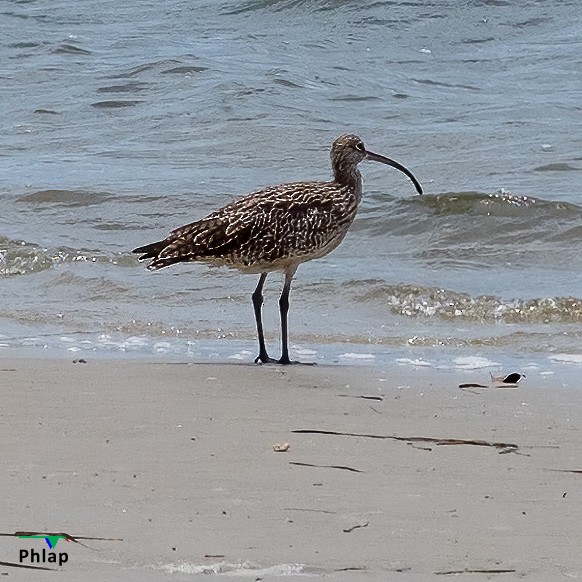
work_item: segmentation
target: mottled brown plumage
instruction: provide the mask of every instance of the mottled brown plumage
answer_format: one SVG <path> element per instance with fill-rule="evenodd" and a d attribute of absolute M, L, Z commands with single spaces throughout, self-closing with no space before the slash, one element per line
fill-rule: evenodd
<path fill-rule="evenodd" d="M 362 196 L 362 178 L 357 166 L 365 158 L 393 166 L 406 174 L 413 182 L 419 194 L 423 194 L 421 186 L 409 170 L 392 160 L 366 150 L 360 138 L 354 135 L 342 135 L 332 144 L 331 155 L 334 180 L 327 182 L 298 182 L 269 187 L 236 200 L 202 219 L 172 231 L 166 239 L 133 250 L 141 255 L 140 260 L 152 259 L 147 269 L 155 270 L 180 262 L 200 262 L 237 269 L 245 273 L 261 273 L 253 299 L 259 342 L 259 355 L 255 361 L 270 362 L 264 343 L 261 314 L 263 284 L 270 271 L 282 271 L 285 275 L 285 282 L 280 301 L 283 353 L 278 363 L 289 365 L 287 324 L 288 298 L 292 278 L 299 264 L 326 255 L 340 244 L 354 219 Z"/>

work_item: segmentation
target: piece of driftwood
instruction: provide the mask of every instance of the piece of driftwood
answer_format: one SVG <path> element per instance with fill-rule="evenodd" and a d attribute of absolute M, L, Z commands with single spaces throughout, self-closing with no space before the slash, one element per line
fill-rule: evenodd
<path fill-rule="evenodd" d="M 523 374 L 514 372 L 503 376 L 494 376 L 491 372 L 490 374 L 491 380 L 494 382 L 515 385 L 520 382 L 521 379 L 527 377 Z"/>
<path fill-rule="evenodd" d="M 90 547 L 78 540 L 88 540 L 111 541 L 123 541 L 123 539 L 119 538 L 92 537 L 84 536 L 73 536 L 65 532 L 53 532 L 31 531 L 18 531 L 14 533 L 0 533 L 0 536 L 7 537 L 27 537 L 31 536 L 40 537 L 48 537 L 46 538 L 55 537 L 62 538 L 68 541 L 76 543 L 84 547 L 91 549 Z"/>
<path fill-rule="evenodd" d="M 383 435 L 322 430 L 314 429 L 299 429 L 290 431 L 299 434 L 318 434 L 338 436 L 343 436 L 400 441 L 412 443 L 416 442 L 423 443 L 432 443 L 438 446 L 461 445 L 469 445 L 485 447 L 491 447 L 499 450 L 508 452 L 517 450 L 519 448 L 517 444 L 500 442 L 492 442 L 483 440 L 475 439 L 436 438 L 432 437 L 420 437 L 416 436 L 410 437 L 404 437 L 392 435 Z"/>
<path fill-rule="evenodd" d="M 54 568 L 24 564 L 10 562 L 4 561 L 0 561 L 0 566 L 9 567 L 29 569 L 37 570 L 52 571 L 56 571 L 56 569 Z"/>
<path fill-rule="evenodd" d="M 289 464 L 293 465 L 309 467 L 324 468 L 330 468 L 344 470 L 352 472 L 362 473 L 363 471 L 350 467 L 346 466 L 338 465 L 324 465 L 314 464 L 299 462 L 290 462 Z"/>
<path fill-rule="evenodd" d="M 300 508 L 286 507 L 282 509 L 285 511 L 294 511 L 311 512 L 315 512 L 329 514 L 337 514 L 337 512 L 335 511 L 311 508 Z"/>
<path fill-rule="evenodd" d="M 525 378 L 525 375 L 518 373 L 511 373 L 504 376 L 495 376 L 490 372 L 491 381 L 495 383 L 499 387 L 517 388 L 518 384 L 522 378 Z M 464 384 L 459 384 L 459 388 L 463 389 L 476 388 L 488 388 L 489 386 L 483 384 L 475 383 L 462 383 Z"/>
<path fill-rule="evenodd" d="M 457 570 L 439 571 L 435 571 L 435 575 L 456 575 L 468 573 L 485 574 L 497 574 L 514 573 L 517 571 L 514 569 L 510 569 L 494 568 L 490 569 L 486 568 L 467 568 L 463 569 Z"/>
<path fill-rule="evenodd" d="M 342 394 L 337 395 L 340 397 L 353 398 L 378 401 L 383 401 L 384 397 L 382 396 L 370 395 L 356 395 Z"/>
<path fill-rule="evenodd" d="M 348 528 L 343 529 L 343 532 L 346 533 L 350 533 L 356 529 L 365 528 L 369 526 L 369 522 L 367 522 L 363 524 L 357 524 Z"/>

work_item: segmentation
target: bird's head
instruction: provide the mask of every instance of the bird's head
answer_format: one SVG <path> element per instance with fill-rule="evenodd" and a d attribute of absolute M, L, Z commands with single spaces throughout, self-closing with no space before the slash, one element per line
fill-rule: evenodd
<path fill-rule="evenodd" d="M 349 134 L 339 136 L 333 143 L 331 149 L 331 158 L 333 163 L 336 160 L 345 163 L 356 165 L 366 158 L 367 153 L 363 142 L 358 136 Z"/>
<path fill-rule="evenodd" d="M 333 142 L 331 149 L 331 156 L 332 164 L 336 178 L 343 173 L 353 171 L 359 163 L 365 159 L 382 163 L 394 167 L 408 176 L 413 183 L 419 195 L 423 193 L 422 187 L 411 171 L 399 163 L 387 157 L 371 152 L 365 148 L 363 141 L 358 136 L 351 134 L 347 134 L 339 137 Z"/>

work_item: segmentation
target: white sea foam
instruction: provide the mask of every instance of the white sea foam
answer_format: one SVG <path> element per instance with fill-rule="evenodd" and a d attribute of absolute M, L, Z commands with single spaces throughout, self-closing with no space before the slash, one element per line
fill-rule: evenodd
<path fill-rule="evenodd" d="M 549 355 L 549 359 L 555 362 L 564 363 L 578 364 L 582 364 L 582 354 L 574 354 L 561 353 L 557 354 Z"/>
<path fill-rule="evenodd" d="M 372 360 L 376 359 L 374 354 L 364 353 L 353 353 L 349 352 L 347 353 L 341 354 L 337 357 L 341 359 L 365 360 Z"/>
<path fill-rule="evenodd" d="M 307 572 L 303 564 L 277 564 L 270 566 L 263 566 L 248 562 L 232 563 L 222 562 L 211 564 L 200 564 L 186 562 L 166 564 L 157 567 L 169 573 L 198 574 L 213 574 L 218 575 L 260 578 L 266 576 L 294 576 L 298 575 L 307 576 L 312 576 L 316 574 Z"/>
<path fill-rule="evenodd" d="M 499 363 L 489 360 L 488 358 L 476 356 L 461 356 L 453 359 L 454 367 L 458 369 L 468 370 L 472 370 L 491 367 L 495 367 L 500 365 Z"/>
<path fill-rule="evenodd" d="M 248 350 L 241 350 L 240 352 L 233 354 L 229 356 L 228 355 L 229 359 L 233 359 L 242 361 L 243 360 L 247 360 L 251 358 L 252 354 L 253 353 Z"/>
<path fill-rule="evenodd" d="M 161 341 L 163 342 L 158 342 L 154 344 L 153 348 L 154 352 L 159 353 L 164 353 L 171 350 L 171 345 L 169 342 Z"/>
<path fill-rule="evenodd" d="M 416 359 L 406 358 L 398 358 L 395 360 L 398 364 L 407 365 L 417 366 L 424 367 L 435 367 L 434 363 L 429 361 L 417 358 Z"/>
<path fill-rule="evenodd" d="M 315 356 L 317 355 L 317 351 L 299 346 L 292 346 L 292 351 L 296 354 L 300 356 Z"/>
<path fill-rule="evenodd" d="M 32 346 L 41 345 L 45 342 L 41 338 L 33 337 L 26 337 L 21 340 L 21 345 L 28 346 Z"/>
<path fill-rule="evenodd" d="M 123 341 L 119 345 L 119 349 L 123 351 L 139 349 L 149 345 L 149 343 L 147 339 L 137 336 L 130 336 Z"/>

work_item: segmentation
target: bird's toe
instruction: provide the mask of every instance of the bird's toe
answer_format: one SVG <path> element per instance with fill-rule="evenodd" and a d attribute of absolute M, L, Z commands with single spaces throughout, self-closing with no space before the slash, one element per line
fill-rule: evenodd
<path fill-rule="evenodd" d="M 264 354 L 260 354 L 255 358 L 254 363 L 257 364 L 273 363 L 277 363 L 278 362 L 274 358 L 270 358 L 266 353 Z"/>

